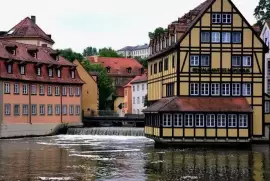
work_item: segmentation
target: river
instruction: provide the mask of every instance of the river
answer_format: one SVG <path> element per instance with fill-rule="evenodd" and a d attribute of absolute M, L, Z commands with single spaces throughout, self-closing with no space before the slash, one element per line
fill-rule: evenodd
<path fill-rule="evenodd" d="M 143 137 L 116 136 L 74 135 L 61 135 L 50 137 L 14 139 L 10 140 L 0 140 L 0 180 L 9 181 L 61 180 L 76 181 L 159 181 L 202 180 L 225 181 L 229 180 L 242 181 L 266 181 L 270 180 L 270 152 L 269 146 L 256 145 L 250 150 L 234 150 L 214 149 L 216 150 L 197 148 L 199 149 L 160 149 L 154 148 L 154 142 Z"/>

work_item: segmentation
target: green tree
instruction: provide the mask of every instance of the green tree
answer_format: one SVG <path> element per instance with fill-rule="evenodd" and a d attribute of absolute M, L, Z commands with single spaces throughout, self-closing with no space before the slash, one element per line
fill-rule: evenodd
<path fill-rule="evenodd" d="M 83 59 L 83 58 L 82 54 L 75 52 L 70 48 L 66 48 L 68 49 L 58 49 L 58 52 L 59 50 L 61 56 L 62 56 L 68 60 L 72 62 L 76 59 L 79 61 L 82 61 Z"/>
<path fill-rule="evenodd" d="M 263 25 L 266 20 L 270 19 L 270 1 L 268 0 L 259 0 L 259 4 L 258 5 L 255 9 L 254 11 L 254 15 L 257 20 L 256 26 L 257 25 L 259 25 L 261 28 L 262 30 Z"/>
<path fill-rule="evenodd" d="M 137 61 L 143 65 L 143 67 L 147 69 L 148 67 L 148 63 L 146 58 L 136 57 L 134 57 Z"/>
<path fill-rule="evenodd" d="M 98 55 L 102 57 L 124 57 L 122 55 L 118 55 L 118 53 L 110 47 L 108 48 L 104 47 L 106 48 L 99 49 Z"/>
<path fill-rule="evenodd" d="M 115 95 L 115 90 L 112 84 L 112 80 L 111 79 L 108 75 L 105 68 L 102 65 L 98 64 L 93 64 L 88 61 L 89 60 L 84 60 L 82 63 L 82 64 L 86 70 L 86 71 L 91 72 L 98 72 L 98 79 L 99 97 L 99 110 L 105 110 L 107 107 L 107 98 L 111 95 Z"/>
<path fill-rule="evenodd" d="M 168 30 L 165 28 L 165 29 L 161 27 L 159 27 L 155 29 L 154 32 L 150 32 L 148 33 L 150 40 L 152 38 L 156 38 L 159 34 L 163 33 Z"/>
<path fill-rule="evenodd" d="M 97 55 L 98 53 L 97 49 L 93 47 L 89 46 L 91 47 L 86 47 L 83 51 L 83 55 L 84 57 L 89 56 Z"/>

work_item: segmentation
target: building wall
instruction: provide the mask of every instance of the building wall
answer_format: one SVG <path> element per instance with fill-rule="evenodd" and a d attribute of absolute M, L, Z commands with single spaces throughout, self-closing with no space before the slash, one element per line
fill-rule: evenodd
<path fill-rule="evenodd" d="M 131 88 L 132 87 L 129 86 L 125 87 L 124 92 L 124 110 L 125 114 L 131 114 L 132 112 L 132 95 Z"/>
<path fill-rule="evenodd" d="M 19 38 L 17 39 L 13 38 L 10 40 L 15 41 L 21 43 L 34 45 L 38 46 L 42 46 L 42 44 L 46 44 L 48 48 L 49 47 L 52 48 L 53 46 L 52 44 L 43 40 L 38 39 L 40 38 L 35 39 L 25 38 Z"/>
<path fill-rule="evenodd" d="M 62 86 L 57 85 L 53 84 L 31 84 L 27 82 L 1 81 L 2 92 L 1 111 L 1 122 L 4 124 L 22 124 L 29 123 L 33 124 L 40 123 L 45 123 L 49 124 L 54 123 L 81 123 L 81 86 L 64 85 L 67 89 L 67 95 L 62 95 Z M 14 93 L 14 84 L 19 84 L 19 93 L 17 94 Z M 23 95 L 23 85 L 26 84 L 28 88 L 28 91 L 26 95 Z M 67 113 L 65 114 L 61 111 L 62 105 L 67 105 Z M 32 85 L 36 85 L 36 94 L 31 94 L 31 89 Z M 44 85 L 44 95 L 40 95 L 40 85 Z M 40 105 L 44 105 L 45 114 L 41 114 L 40 109 Z M 52 86 L 52 95 L 48 95 L 48 86 Z M 27 105 L 29 107 L 25 115 L 23 109 L 23 105 Z M 9 92 L 5 92 L 5 84 L 9 84 Z M 59 86 L 59 95 L 55 95 L 55 88 Z M 19 111 L 15 115 L 15 105 L 19 105 Z M 48 107 L 52 105 L 52 114 L 48 114 Z M 32 109 L 31 105 L 36 105 L 35 114 Z M 79 93 L 77 96 L 75 92 L 78 87 L 79 89 Z M 74 91 L 72 96 L 69 91 L 71 89 Z M 73 113 L 68 109 L 73 106 Z M 55 112 L 58 106 L 59 113 Z M 5 109 L 9 105 L 11 109 Z M 9 113 L 6 111 L 9 110 Z"/>
<path fill-rule="evenodd" d="M 98 88 L 97 83 L 93 78 L 83 67 L 76 59 L 73 63 L 77 65 L 77 71 L 80 77 L 85 83 L 82 88 L 82 110 L 84 110 L 86 112 L 90 110 L 97 112 L 98 108 L 98 99 L 99 101 L 98 94 Z"/>
<path fill-rule="evenodd" d="M 232 83 L 241 83 L 241 88 L 244 83 L 251 84 L 251 96 L 245 96 L 253 111 L 252 136 L 256 136 L 260 137 L 264 136 L 264 126 L 265 122 L 264 117 L 264 105 L 263 101 L 264 85 L 264 58 L 263 45 L 260 40 L 255 34 L 252 29 L 228 0 L 216 0 L 214 3 L 201 18 L 182 41 L 180 45 L 180 49 L 165 56 L 151 60 L 148 65 L 148 70 L 150 70 L 150 74 L 148 82 L 148 99 L 151 101 L 156 101 L 164 97 L 168 97 L 177 95 L 182 96 L 191 96 L 190 83 L 207 83 L 205 84 L 217 83 L 221 86 L 222 83 L 229 83 L 232 89 Z M 241 43 L 202 43 L 200 34 L 202 31 L 235 32 L 237 31 L 242 33 Z M 196 73 L 190 65 L 190 55 L 210 55 L 210 68 L 216 68 L 223 71 L 212 73 L 203 72 L 201 73 Z M 252 65 L 249 67 L 245 67 L 251 72 L 243 73 L 226 73 L 222 70 L 232 68 L 232 55 L 245 56 L 251 56 L 252 60 Z M 227 25 L 225 24 L 211 24 L 211 12 L 224 12 L 232 14 L 232 23 Z M 158 63 L 163 60 L 163 66 L 165 58 L 168 58 L 168 70 L 164 70 L 164 66 L 162 72 L 153 73 L 155 65 L 159 68 Z M 173 68 L 173 55 L 175 62 L 178 58 L 180 64 L 177 65 L 180 73 L 179 80 L 179 88 L 177 83 L 176 68 Z M 173 94 L 168 96 L 167 87 L 171 83 L 174 87 Z M 171 128 L 166 128 L 163 132 L 171 133 Z M 229 97 L 232 96 L 232 90 L 231 88 Z M 179 57 L 177 57 L 177 51 L 179 51 Z M 188 130 L 187 134 L 188 134 L 193 131 Z M 198 96 L 202 96 L 200 93 Z"/>
<path fill-rule="evenodd" d="M 143 82 L 141 83 L 133 83 L 132 86 L 132 113 L 135 114 L 143 114 L 142 111 L 142 110 L 146 108 L 144 105 L 145 97 L 147 94 L 147 82 Z M 135 98 L 135 103 L 134 101 Z"/>
<path fill-rule="evenodd" d="M 270 94 L 270 84 L 268 84 L 268 80 L 270 80 L 269 70 L 268 70 L 270 67 L 268 67 L 268 62 L 270 62 L 270 54 L 269 52 L 265 54 L 265 73 L 264 78 L 265 76 L 265 88 L 264 86 L 265 93 L 266 93 Z M 269 46 L 270 38 L 270 30 L 267 23 L 266 23 L 263 29 L 261 36 L 262 40 Z M 269 86 L 269 91 L 268 89 Z"/>

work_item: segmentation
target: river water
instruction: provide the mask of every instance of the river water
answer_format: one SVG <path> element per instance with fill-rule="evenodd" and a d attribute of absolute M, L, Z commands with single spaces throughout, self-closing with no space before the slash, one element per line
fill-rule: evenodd
<path fill-rule="evenodd" d="M 224 181 L 230 180 L 241 181 L 266 181 L 270 180 L 270 152 L 269 146 L 256 145 L 250 150 L 230 150 L 214 149 L 216 150 L 197 148 L 199 149 L 160 149 L 154 148 L 154 142 L 143 137 L 114 136 L 76 135 L 61 135 L 52 137 L 15 139 L 9 140 L 0 140 L 0 180 L 9 181 L 61 180 L 76 181 L 153 181 L 203 180 Z"/>

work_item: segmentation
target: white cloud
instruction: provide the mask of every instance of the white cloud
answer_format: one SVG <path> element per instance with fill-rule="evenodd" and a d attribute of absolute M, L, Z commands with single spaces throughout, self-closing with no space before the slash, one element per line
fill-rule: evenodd
<path fill-rule="evenodd" d="M 8 8 L 2 8 L 0 12 L 1 20 L 1 30 L 7 30 L 27 16 L 36 15 L 37 23 L 46 33 L 51 34 L 56 43 L 54 48 L 68 48 L 70 47 L 76 51 L 81 52 L 86 46 L 94 46 L 99 48 L 108 46 L 118 49 L 128 45 L 134 45 L 148 43 L 148 32 L 160 26 L 164 27 L 204 1 L 205 0 L 169 0 L 165 1 L 157 0 L 139 0 L 135 1 L 119 0 L 75 0 L 48 0 L 44 1 L 28 0 L 14 0 L 12 1 L 3 1 L 1 5 Z M 254 10 L 259 0 L 232 0 L 251 24 L 255 22 L 253 15 Z"/>

